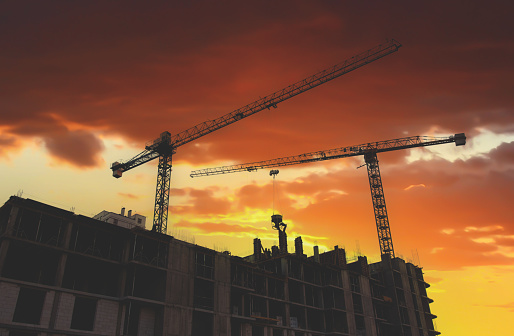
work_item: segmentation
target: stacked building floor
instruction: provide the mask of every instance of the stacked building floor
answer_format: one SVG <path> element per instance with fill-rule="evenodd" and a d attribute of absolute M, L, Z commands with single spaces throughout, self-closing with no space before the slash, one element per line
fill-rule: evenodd
<path fill-rule="evenodd" d="M 345 250 L 338 247 L 321 254 L 315 246 L 312 257 L 304 254 L 301 238 L 297 236 L 293 254 L 283 246 L 264 249 L 259 239 L 254 239 L 254 254 L 246 257 L 233 256 L 228 252 L 220 252 L 135 226 L 130 229 L 80 215 L 31 200 L 12 196 L 0 210 L 0 336 L 71 335 L 261 336 L 320 336 L 324 335 L 415 336 L 437 335 L 429 305 L 432 301 L 427 295 L 422 269 L 399 258 L 382 257 L 380 262 L 368 264 L 366 257 L 359 257 L 356 261 L 347 262 Z"/>

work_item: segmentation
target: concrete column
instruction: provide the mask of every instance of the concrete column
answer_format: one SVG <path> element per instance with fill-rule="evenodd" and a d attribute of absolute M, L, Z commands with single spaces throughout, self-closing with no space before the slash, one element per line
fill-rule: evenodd
<path fill-rule="evenodd" d="M 5 236 L 10 237 L 8 236 L 12 236 L 13 230 L 14 225 L 19 211 L 19 207 L 12 206 L 7 223 L 6 228 Z M 0 275 L 2 274 L 3 270 L 3 266 L 4 266 L 7 253 L 9 247 L 10 241 L 6 239 L 3 239 L 0 243 Z"/>
<path fill-rule="evenodd" d="M 230 294 L 231 286 L 230 282 L 231 276 L 230 274 L 231 270 L 230 256 L 222 253 L 217 253 L 215 256 L 214 281 L 215 279 L 214 288 L 214 334 L 221 336 L 230 336 L 231 332 L 230 327 Z"/>
<path fill-rule="evenodd" d="M 13 318 L 19 292 L 19 287 L 20 286 L 5 282 L 0 282 L 0 300 L 2 303 L 0 306 L 0 323 L 5 324 L 10 324 Z"/>
<path fill-rule="evenodd" d="M 125 294 L 127 278 L 127 267 L 131 250 L 130 242 L 132 237 L 131 233 L 123 242 L 123 247 L 121 257 L 121 269 L 119 274 L 118 283 L 118 289 L 117 294 L 120 298 L 127 295 Z M 125 313 L 127 309 L 126 303 L 122 303 L 121 300 L 118 304 L 117 320 L 116 327 L 116 335 L 122 335 L 124 331 L 123 329 L 124 327 Z"/>
<path fill-rule="evenodd" d="M 62 283 L 64 275 L 67 259 L 67 253 L 63 252 L 64 253 L 61 253 L 60 259 L 58 264 L 55 279 L 55 286 L 60 287 L 62 287 Z M 72 222 L 68 222 L 65 226 L 65 230 L 64 234 L 63 245 L 64 248 L 69 248 L 70 241 L 71 239 L 71 235 L 73 224 Z"/>
<path fill-rule="evenodd" d="M 376 336 L 377 334 L 375 322 L 374 312 L 369 278 L 366 276 L 359 276 L 359 280 L 361 291 L 361 296 L 365 321 L 366 333 L 371 336 Z"/>
<path fill-rule="evenodd" d="M 175 336 L 190 335 L 191 333 L 193 310 L 194 280 L 195 255 L 194 250 L 190 244 L 177 240 L 173 239 L 170 241 L 169 248 L 166 287 L 166 291 L 163 327 L 162 334 Z"/>
<path fill-rule="evenodd" d="M 12 236 L 10 235 L 12 235 L 15 223 L 17 217 L 19 212 L 19 208 L 13 205 L 11 209 L 11 211 L 9 215 L 8 222 L 6 228 L 6 235 Z"/>
<path fill-rule="evenodd" d="M 3 272 L 3 267 L 5 263 L 6 256 L 9 248 L 10 242 L 10 241 L 5 239 L 1 241 L 0 242 L 0 276 Z"/>

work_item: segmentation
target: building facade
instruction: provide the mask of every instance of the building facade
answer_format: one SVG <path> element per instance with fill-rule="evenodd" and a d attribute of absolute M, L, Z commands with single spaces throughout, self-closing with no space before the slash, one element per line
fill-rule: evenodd
<path fill-rule="evenodd" d="M 365 256 L 354 262 L 347 262 L 344 249 L 337 248 L 321 254 L 316 249 L 310 258 L 304 254 L 300 237 L 295 240 L 295 253 L 288 253 L 278 247 L 263 249 L 258 238 L 254 242 L 254 254 L 244 258 L 222 253 L 135 226 L 129 229 L 60 209 L 38 202 L 13 196 L 0 209 L 0 336 L 92 335 L 241 336 L 320 336 L 324 335 L 413 336 L 437 336 L 429 306 L 432 300 L 428 298 L 421 268 L 397 258 L 385 258 L 379 263 L 368 264 Z"/>

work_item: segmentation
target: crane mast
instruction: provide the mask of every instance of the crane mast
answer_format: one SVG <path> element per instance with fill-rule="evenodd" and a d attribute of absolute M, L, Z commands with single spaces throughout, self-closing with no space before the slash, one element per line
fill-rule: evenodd
<path fill-rule="evenodd" d="M 377 153 L 392 151 L 396 150 L 430 146 L 449 143 L 454 143 L 458 146 L 465 145 L 466 141 L 466 137 L 464 133 L 459 133 L 454 135 L 446 137 L 420 136 L 407 137 L 390 140 L 366 143 L 354 146 L 343 147 L 280 158 L 250 163 L 203 169 L 192 171 L 190 176 L 195 177 L 217 175 L 245 171 L 251 172 L 259 169 L 293 165 L 363 155 L 366 163 L 369 182 L 381 254 L 385 254 L 395 258 L 393 245 L 383 189 L 379 167 Z"/>
<path fill-rule="evenodd" d="M 168 132 L 163 132 L 158 139 L 146 144 L 145 150 L 129 160 L 122 162 L 115 162 L 110 166 L 114 177 L 119 178 L 127 171 L 153 160 L 159 158 L 153 226 L 152 230 L 162 233 L 167 233 L 167 224 L 169 200 L 169 192 L 171 179 L 172 157 L 178 147 L 263 110 L 277 107 L 277 104 L 372 62 L 397 51 L 402 45 L 396 41 L 392 40 L 385 44 L 375 47 L 322 71 L 256 101 L 213 120 L 208 120 L 173 136 Z"/>
<path fill-rule="evenodd" d="M 381 178 L 376 152 L 371 152 L 364 155 L 368 176 L 374 212 L 377 231 L 381 255 L 388 254 L 391 258 L 395 258 L 392 239 L 388 217 L 384 194 Z"/>

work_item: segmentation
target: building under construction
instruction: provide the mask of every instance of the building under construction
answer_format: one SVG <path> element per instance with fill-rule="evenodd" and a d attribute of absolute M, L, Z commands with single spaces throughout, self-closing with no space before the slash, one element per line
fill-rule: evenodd
<path fill-rule="evenodd" d="M 101 212 L 96 219 L 83 216 L 38 202 L 13 196 L 0 209 L 0 335 L 71 335 L 262 336 L 381 335 L 426 336 L 437 335 L 429 305 L 433 301 L 428 298 L 421 268 L 396 257 L 384 254 L 381 262 L 369 264 L 364 256 L 353 262 L 347 262 L 345 250 L 337 247 L 321 254 L 316 246 L 309 257 L 304 253 L 301 237 L 295 239 L 294 252 L 288 253 L 286 230 L 279 230 L 279 246 L 265 248 L 259 239 L 254 239 L 254 254 L 246 257 L 237 257 L 183 241 L 161 233 L 145 230 L 142 216 Z"/>

